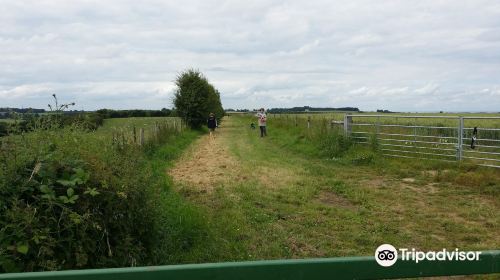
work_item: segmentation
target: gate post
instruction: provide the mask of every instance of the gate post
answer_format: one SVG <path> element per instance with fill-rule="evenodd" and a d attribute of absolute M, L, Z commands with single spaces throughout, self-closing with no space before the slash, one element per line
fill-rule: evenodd
<path fill-rule="evenodd" d="M 461 117 L 459 117 L 457 141 L 457 153 L 456 157 L 458 161 L 462 160 L 463 148 L 463 141 L 464 123 L 464 119 L 461 115 Z"/>
<path fill-rule="evenodd" d="M 345 114 L 344 117 L 344 132 L 346 136 L 350 136 L 351 135 L 352 127 L 352 116 L 349 114 Z"/>

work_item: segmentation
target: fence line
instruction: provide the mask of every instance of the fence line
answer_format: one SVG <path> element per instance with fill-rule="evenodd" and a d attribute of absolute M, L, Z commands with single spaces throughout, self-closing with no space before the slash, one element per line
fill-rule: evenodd
<path fill-rule="evenodd" d="M 186 125 L 184 123 L 181 119 L 173 119 L 175 120 L 161 121 L 157 121 L 153 124 L 148 127 L 142 127 L 138 128 L 134 125 L 131 127 L 121 128 L 115 129 L 112 133 L 112 140 L 113 144 L 122 146 L 127 145 L 133 145 L 144 146 L 150 143 L 159 143 L 163 141 L 171 135 L 179 133 L 186 129 Z"/>
<path fill-rule="evenodd" d="M 351 114 L 347 113 L 343 117 L 343 121 L 335 120 L 328 121 L 330 128 L 337 127 L 343 129 L 344 133 L 359 143 L 369 144 L 371 139 L 375 140 L 380 145 L 384 147 L 381 151 L 383 155 L 394 157 L 400 157 L 421 158 L 448 161 L 452 160 L 457 161 L 468 162 L 484 166 L 500 168 L 500 117 L 468 116 L 435 116 L 427 115 L 423 116 L 409 115 Z M 309 130 L 315 125 L 310 116 L 302 117 L 302 122 Z M 295 114 L 294 123 L 298 127 L 298 118 Z M 289 119 L 287 114 L 286 119 Z"/>

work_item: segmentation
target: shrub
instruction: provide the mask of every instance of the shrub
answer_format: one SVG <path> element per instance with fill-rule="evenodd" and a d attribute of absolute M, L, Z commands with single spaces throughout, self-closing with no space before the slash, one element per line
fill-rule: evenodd
<path fill-rule="evenodd" d="M 8 134 L 8 124 L 5 122 L 1 122 L 0 120 L 0 137 L 5 136 Z"/>

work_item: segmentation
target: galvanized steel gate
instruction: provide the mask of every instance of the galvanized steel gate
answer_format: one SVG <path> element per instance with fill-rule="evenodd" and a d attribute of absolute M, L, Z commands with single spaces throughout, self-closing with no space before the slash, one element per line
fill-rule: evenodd
<path fill-rule="evenodd" d="M 500 168 L 500 117 L 486 117 L 428 116 L 389 115 L 378 115 L 346 114 L 344 118 L 344 131 L 359 143 L 377 143 L 384 155 L 392 157 L 421 158 L 448 161 L 468 161 L 479 165 Z"/>

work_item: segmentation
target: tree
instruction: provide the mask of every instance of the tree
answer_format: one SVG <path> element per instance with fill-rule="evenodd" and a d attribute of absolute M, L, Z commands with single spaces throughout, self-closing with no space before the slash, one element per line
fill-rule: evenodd
<path fill-rule="evenodd" d="M 224 113 L 225 113 L 221 103 L 219 91 L 212 86 L 211 84 L 210 87 L 210 92 L 208 100 L 208 107 L 210 112 L 215 114 L 215 115 L 219 120 L 223 117 Z"/>
<path fill-rule="evenodd" d="M 196 129 L 201 127 L 206 121 L 208 115 L 211 111 L 220 119 L 224 113 L 220 99 L 220 93 L 211 85 L 203 74 L 197 70 L 189 69 L 179 75 L 176 80 L 177 89 L 174 96 L 174 103 L 175 109 L 178 115 L 185 120 L 188 125 Z"/>

